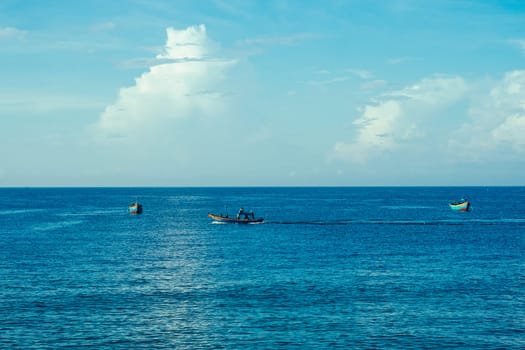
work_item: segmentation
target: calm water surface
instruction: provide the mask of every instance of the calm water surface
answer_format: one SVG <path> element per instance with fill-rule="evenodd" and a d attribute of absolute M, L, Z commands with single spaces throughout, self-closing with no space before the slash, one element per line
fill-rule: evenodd
<path fill-rule="evenodd" d="M 0 189 L 0 348 L 42 349 L 75 348 L 111 349 L 258 348 L 314 348 L 399 349 L 418 348 L 514 349 L 525 348 L 525 187 L 439 188 L 184 188 Z M 205 215 L 210 212 L 235 214 L 240 205 L 267 219 L 262 225 L 215 225 Z M 452 212 L 446 203 L 467 195 L 474 205 L 469 213 Z M 130 216 L 126 206 L 138 197 L 145 207 L 142 215 Z"/>

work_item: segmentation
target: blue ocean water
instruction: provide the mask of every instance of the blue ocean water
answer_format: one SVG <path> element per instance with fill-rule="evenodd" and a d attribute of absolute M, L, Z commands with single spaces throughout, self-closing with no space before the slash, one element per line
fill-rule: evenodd
<path fill-rule="evenodd" d="M 525 347 L 525 187 L 469 187 L 351 188 L 56 188 L 0 189 L 0 348 L 43 349 L 76 348 L 112 349 L 285 348 L 406 349 L 415 348 L 516 349 Z M 213 225 L 207 212 L 235 214 L 241 205 L 267 220 L 259 225 Z M 450 211 L 447 203 L 465 196 L 472 200 L 472 211 L 465 213 Z M 138 197 L 145 209 L 142 215 L 130 216 L 126 206 Z"/>

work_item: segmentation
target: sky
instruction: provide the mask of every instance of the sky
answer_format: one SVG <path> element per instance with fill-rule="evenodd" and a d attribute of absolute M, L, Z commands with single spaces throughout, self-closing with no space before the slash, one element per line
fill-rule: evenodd
<path fill-rule="evenodd" d="M 488 186 L 525 185 L 525 2 L 518 0 L 499 1 L 451 0 L 433 1 L 411 0 L 275 0 L 261 1 L 239 0 L 127 0 L 0 0 L 0 187 L 67 186 Z"/>

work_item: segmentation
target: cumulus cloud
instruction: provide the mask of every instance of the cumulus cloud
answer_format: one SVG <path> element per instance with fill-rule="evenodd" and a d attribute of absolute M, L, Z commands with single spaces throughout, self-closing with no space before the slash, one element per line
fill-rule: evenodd
<path fill-rule="evenodd" d="M 488 93 L 476 97 L 469 109 L 469 117 L 455 133 L 449 143 L 450 150 L 454 149 L 467 159 L 481 161 L 491 158 L 522 158 L 525 152 L 525 104 L 525 70 L 507 72 L 503 79 L 495 83 Z"/>
<path fill-rule="evenodd" d="M 351 142 L 336 142 L 330 153 L 330 158 L 358 162 L 364 162 L 386 154 L 402 155 L 404 160 L 418 152 L 428 159 L 450 162 L 456 161 L 485 162 L 522 159 L 525 154 L 525 87 L 525 71 L 507 72 L 500 81 L 468 83 L 460 77 L 435 77 L 424 79 L 415 84 L 383 95 L 373 103 L 368 104 L 360 110 L 360 115 L 353 123 L 355 134 Z"/>
<path fill-rule="evenodd" d="M 406 146 L 411 147 L 413 143 L 428 137 L 435 125 L 439 123 L 442 116 L 439 112 L 457 101 L 467 92 L 467 85 L 461 77 L 434 77 L 425 79 L 418 83 L 400 90 L 384 95 L 376 102 L 363 107 L 361 116 L 353 122 L 356 132 L 355 140 L 349 143 L 343 142 L 336 143 L 331 154 L 332 158 L 359 162 L 364 161 L 371 157 L 387 152 L 393 152 Z"/>
<path fill-rule="evenodd" d="M 165 51 L 156 57 L 160 59 L 191 59 L 200 60 L 206 58 L 208 54 L 209 45 L 205 26 L 203 25 L 189 27 L 184 30 L 176 30 L 173 28 L 167 28 L 167 41 L 165 47 Z"/>
<path fill-rule="evenodd" d="M 506 118 L 504 122 L 495 129 L 491 131 L 491 135 L 494 140 L 498 143 L 509 143 L 515 148 L 521 151 L 525 148 L 525 114 L 518 115 L 513 115 Z"/>
<path fill-rule="evenodd" d="M 173 28 L 167 28 L 167 39 L 163 52 L 155 57 L 158 64 L 151 66 L 149 70 L 136 79 L 133 86 L 121 88 L 116 102 L 105 108 L 96 125 L 98 133 L 105 136 L 113 136 L 126 137 L 140 132 L 146 128 L 157 125 L 162 125 L 163 121 L 169 120 L 219 115 L 227 107 L 227 101 L 221 89 L 221 83 L 225 78 L 226 70 L 236 62 L 215 57 L 214 49 L 215 45 L 207 36 L 205 25 L 189 27 L 183 30 L 177 30 Z"/>

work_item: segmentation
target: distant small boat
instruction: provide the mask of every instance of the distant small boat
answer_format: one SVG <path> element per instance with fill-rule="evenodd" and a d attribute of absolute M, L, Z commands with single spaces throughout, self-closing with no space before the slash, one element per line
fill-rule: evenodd
<path fill-rule="evenodd" d="M 464 199 L 460 200 L 462 201 L 457 201 L 450 203 L 449 202 L 449 206 L 452 210 L 461 211 L 468 211 L 470 207 L 470 203 L 468 200 Z"/>
<path fill-rule="evenodd" d="M 138 203 L 138 201 L 136 201 L 136 202 L 129 205 L 128 209 L 129 213 L 134 215 L 139 214 L 141 214 L 143 209 L 142 208 L 142 204 Z"/>
<path fill-rule="evenodd" d="M 251 213 L 242 213 L 243 215 L 242 219 L 241 216 L 237 214 L 237 217 L 230 217 L 227 215 L 223 216 L 222 214 L 220 215 L 213 214 L 208 212 L 208 216 L 216 222 L 224 223 L 247 224 L 263 223 L 264 219 L 262 218 L 255 218 L 253 212 L 249 212 Z"/>

